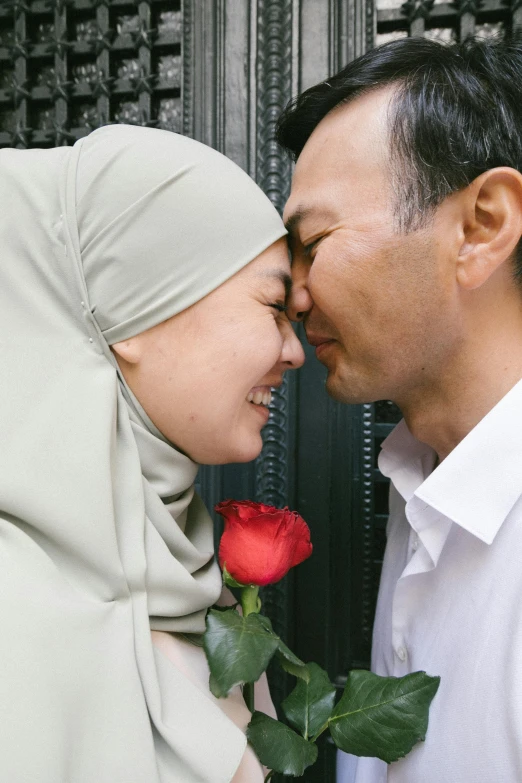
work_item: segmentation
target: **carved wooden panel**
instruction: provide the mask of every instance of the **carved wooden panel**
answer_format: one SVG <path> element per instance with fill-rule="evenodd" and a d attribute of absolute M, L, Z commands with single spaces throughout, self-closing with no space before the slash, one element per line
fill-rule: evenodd
<path fill-rule="evenodd" d="M 0 146 L 53 146 L 72 143 L 92 129 L 110 122 L 136 123 L 181 131 L 181 50 L 182 20 L 180 2 L 138 2 L 126 0 L 7 0 L 0 5 Z"/>
<path fill-rule="evenodd" d="M 459 0 L 453 3 L 436 0 L 409 0 L 403 3 L 396 0 L 377 0 L 377 34 L 376 43 L 380 43 L 409 35 L 418 35 L 445 42 L 460 40 L 474 34 L 484 37 L 496 35 L 510 34 L 522 26 L 522 5 L 519 0 Z"/>

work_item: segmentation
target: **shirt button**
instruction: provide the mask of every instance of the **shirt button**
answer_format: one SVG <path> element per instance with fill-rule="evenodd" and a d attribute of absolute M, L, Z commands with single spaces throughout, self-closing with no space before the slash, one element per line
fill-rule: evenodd
<path fill-rule="evenodd" d="M 415 536 L 412 541 L 412 550 L 415 551 L 418 549 L 419 544 L 419 540 L 417 536 Z"/>
<path fill-rule="evenodd" d="M 407 654 L 406 650 L 404 647 L 400 646 L 396 651 L 397 657 L 398 657 L 400 661 L 404 662 L 406 660 Z"/>

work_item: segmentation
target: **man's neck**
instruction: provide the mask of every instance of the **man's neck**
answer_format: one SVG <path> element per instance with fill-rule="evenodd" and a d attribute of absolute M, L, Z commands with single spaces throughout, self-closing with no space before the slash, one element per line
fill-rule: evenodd
<path fill-rule="evenodd" d="M 416 438 L 434 449 L 440 462 L 447 456 L 522 377 L 522 330 L 519 339 L 491 345 L 491 340 L 486 340 L 474 357 L 469 356 L 467 361 L 461 358 L 457 371 L 448 371 L 438 382 L 428 389 L 424 386 L 399 406 L 410 431 Z"/>

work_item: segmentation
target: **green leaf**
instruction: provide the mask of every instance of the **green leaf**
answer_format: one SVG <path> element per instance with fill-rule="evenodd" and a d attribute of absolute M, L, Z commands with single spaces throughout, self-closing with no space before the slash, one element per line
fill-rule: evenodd
<path fill-rule="evenodd" d="M 279 662 L 283 669 L 294 676 L 301 678 L 308 682 L 310 676 L 306 664 L 293 653 L 278 636 L 279 643 L 276 654 Z M 269 618 L 258 614 L 259 620 L 270 633 L 274 634 L 271 622 Z"/>
<path fill-rule="evenodd" d="M 283 669 L 292 675 L 308 682 L 310 678 L 310 674 L 306 664 L 302 661 L 279 639 L 279 645 L 276 654 L 279 662 Z"/>
<path fill-rule="evenodd" d="M 269 632 L 275 636 L 276 636 L 275 632 L 273 631 L 273 627 L 270 619 L 264 615 L 258 614 L 258 619 L 262 626 Z"/>
<path fill-rule="evenodd" d="M 368 671 L 354 670 L 349 675 L 343 695 L 335 707 L 329 722 L 331 735 L 336 745 L 344 751 L 360 756 L 378 757 L 389 764 L 406 755 L 416 743 L 424 739 L 427 731 L 429 706 L 438 689 L 441 677 L 430 677 L 424 672 L 416 672 L 400 678 L 392 677 L 381 677 Z"/>
<path fill-rule="evenodd" d="M 221 698 L 223 694 L 219 684 L 210 672 L 209 681 L 209 688 L 212 694 L 217 698 Z"/>
<path fill-rule="evenodd" d="M 309 676 L 309 681 L 300 680 L 294 689 L 281 705 L 285 715 L 291 725 L 303 735 L 305 739 L 312 737 L 320 731 L 327 722 L 333 710 L 336 690 L 330 681 L 326 672 L 318 665 L 312 662 L 306 665 Z"/>
<path fill-rule="evenodd" d="M 260 615 L 252 614 L 242 618 L 235 610 L 219 611 L 210 608 L 206 620 L 206 631 L 204 635 L 204 647 L 212 677 L 210 685 L 213 694 L 217 697 L 225 697 L 234 686 L 243 683 L 256 681 L 266 669 L 279 644 L 279 638 L 259 619 Z"/>
<path fill-rule="evenodd" d="M 270 769 L 285 775 L 297 777 L 302 776 L 306 768 L 316 762 L 318 753 L 317 746 L 307 741 L 297 734 L 288 726 L 260 712 L 255 711 L 247 729 L 247 737 L 261 763 Z"/>
<path fill-rule="evenodd" d="M 223 567 L 222 575 L 223 583 L 229 587 L 240 588 L 244 587 L 244 585 L 240 583 L 232 577 L 225 567 Z"/>

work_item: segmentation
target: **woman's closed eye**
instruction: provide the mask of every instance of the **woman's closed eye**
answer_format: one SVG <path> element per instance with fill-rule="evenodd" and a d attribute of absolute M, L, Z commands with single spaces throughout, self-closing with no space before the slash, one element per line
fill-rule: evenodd
<path fill-rule="evenodd" d="M 274 309 L 281 313 L 283 313 L 288 311 L 288 306 L 282 303 L 271 303 L 269 306 Z"/>

